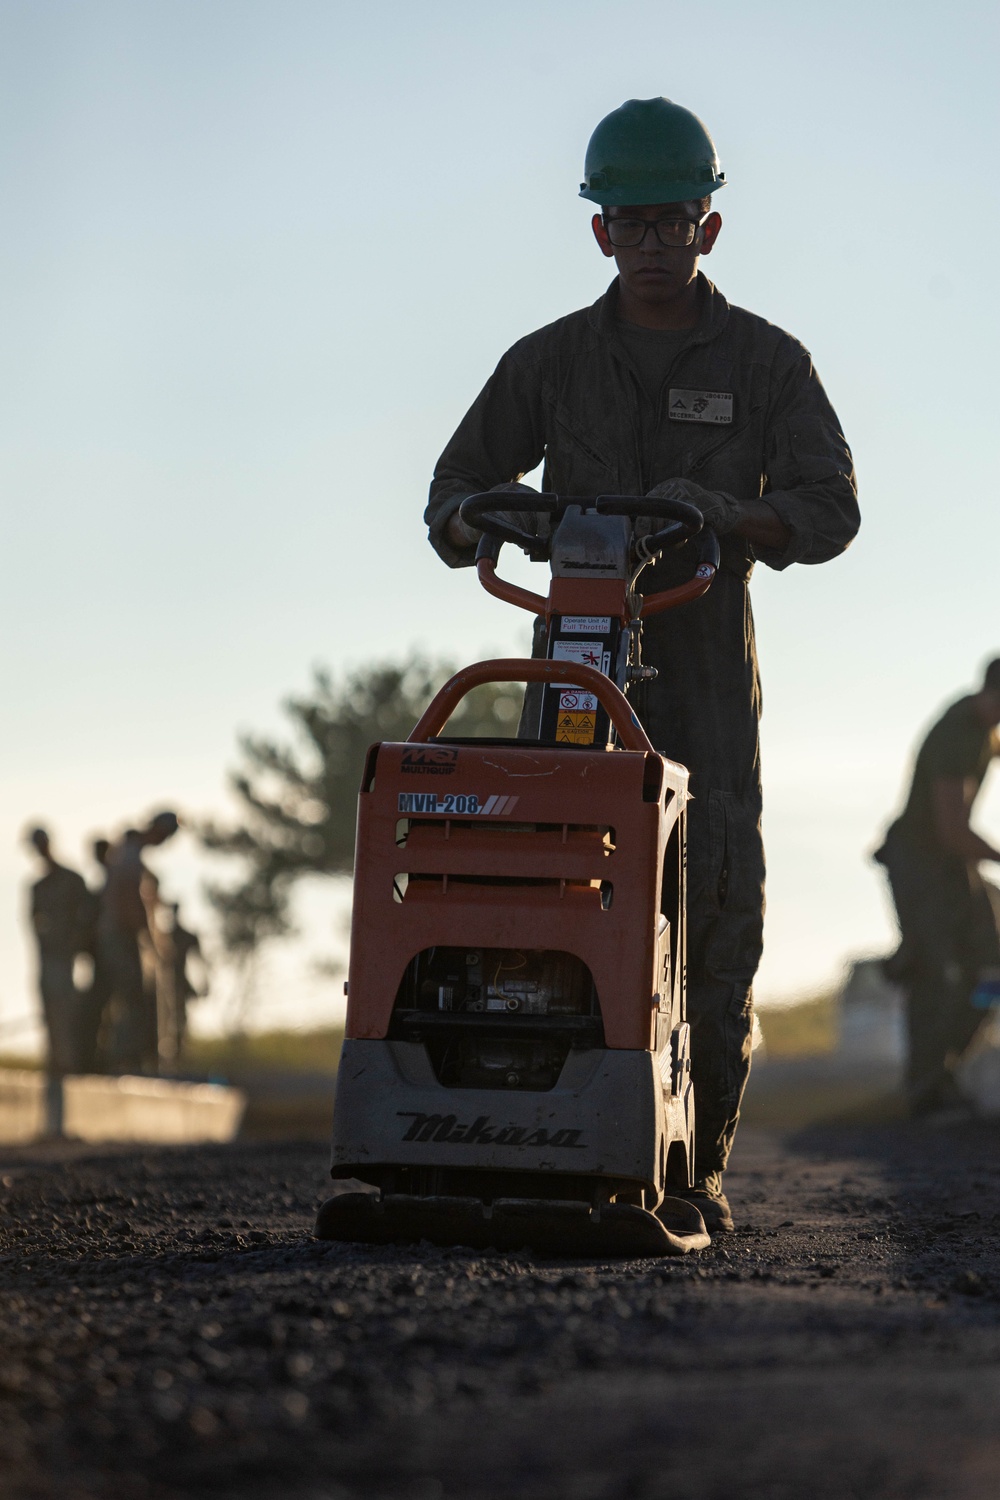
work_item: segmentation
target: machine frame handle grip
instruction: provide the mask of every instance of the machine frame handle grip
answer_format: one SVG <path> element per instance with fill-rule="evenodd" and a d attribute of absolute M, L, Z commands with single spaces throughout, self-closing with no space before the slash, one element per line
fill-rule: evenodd
<path fill-rule="evenodd" d="M 486 592 L 509 603 L 538 615 L 544 616 L 549 613 L 549 604 L 547 598 L 497 576 L 494 558 L 488 553 L 482 557 L 478 550 L 476 564 L 478 580 Z"/>
<path fill-rule="evenodd" d="M 507 658 L 484 661 L 462 669 L 445 683 L 429 704 L 408 737 L 408 743 L 422 743 L 441 733 L 458 704 L 473 688 L 487 683 L 510 682 L 568 683 L 583 688 L 597 697 L 614 727 L 623 748 L 640 753 L 656 753 L 654 747 L 636 718 L 627 700 L 615 683 L 594 668 L 578 663 L 540 659 Z"/>
<path fill-rule="evenodd" d="M 679 606 L 700 597 L 710 588 L 720 565 L 720 552 L 719 543 L 714 531 L 706 528 L 697 539 L 699 561 L 693 576 L 688 582 L 667 590 L 645 595 L 640 612 L 640 618 L 645 619 L 651 616 Z"/>

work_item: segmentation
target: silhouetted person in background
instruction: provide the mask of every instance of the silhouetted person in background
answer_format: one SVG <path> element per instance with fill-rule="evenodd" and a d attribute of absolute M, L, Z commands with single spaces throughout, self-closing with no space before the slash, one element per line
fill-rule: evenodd
<path fill-rule="evenodd" d="M 98 919 L 98 961 L 107 977 L 110 995 L 109 1066 L 112 1071 L 156 1071 L 158 1065 L 155 982 L 148 977 L 155 948 L 144 891 L 151 875 L 142 862 L 142 849 L 162 844 L 176 833 L 179 823 L 176 813 L 165 811 L 157 814 L 144 830 L 131 829 L 108 851 L 106 865 L 108 876 Z"/>
<path fill-rule="evenodd" d="M 169 997 L 169 1029 L 167 1037 L 160 1040 L 166 1043 L 165 1050 L 175 1064 L 182 1052 L 186 1032 L 187 1006 L 190 999 L 203 997 L 207 987 L 196 988 L 188 971 L 190 960 L 199 960 L 204 971 L 205 963 L 197 934 L 185 928 L 179 918 L 179 903 L 170 903 L 169 908 L 172 918 L 171 926 L 164 935 L 163 958 L 165 989 Z"/>
<path fill-rule="evenodd" d="M 992 759 L 1000 753 L 1000 661 L 989 663 L 980 690 L 953 703 L 928 733 L 918 753 L 907 804 L 874 857 L 887 871 L 901 931 L 901 947 L 889 964 L 889 975 L 903 984 L 906 993 L 908 1033 L 907 1090 L 911 1112 L 918 1116 L 955 1102 L 958 1096 L 952 1069 L 985 1017 L 973 1006 L 970 1000 L 982 970 L 1000 965 L 1000 939 L 991 901 L 979 870 L 981 861 L 1000 861 L 1000 852 L 969 828 L 973 805 Z"/>
<path fill-rule="evenodd" d="M 108 839 L 102 837 L 94 840 L 92 847 L 93 859 L 103 872 L 101 885 L 88 889 L 85 930 L 82 950 L 91 958 L 92 972 L 90 987 L 81 995 L 80 1066 L 82 1072 L 91 1073 L 104 1070 L 104 1049 L 102 1045 L 102 1026 L 106 1019 L 106 1010 L 110 994 L 110 984 L 106 963 L 102 962 L 99 950 L 98 931 L 101 906 L 107 884 L 106 863 L 111 844 Z"/>
<path fill-rule="evenodd" d="M 57 862 L 52 853 L 49 835 L 43 827 L 32 830 L 29 841 L 44 863 L 46 873 L 30 889 L 30 916 L 39 952 L 39 986 L 47 1038 L 46 1134 L 53 1137 L 63 1136 L 64 1116 L 63 1078 L 79 1069 L 80 996 L 74 981 L 74 963 L 82 943 L 86 921 L 87 887 L 81 875 Z"/>

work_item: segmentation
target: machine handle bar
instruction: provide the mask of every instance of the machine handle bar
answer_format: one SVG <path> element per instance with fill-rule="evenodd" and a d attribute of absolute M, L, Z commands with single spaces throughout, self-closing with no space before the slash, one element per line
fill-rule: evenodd
<path fill-rule="evenodd" d="M 668 546 L 682 545 L 702 531 L 704 521 L 701 511 L 689 502 L 658 497 L 606 496 L 598 496 L 594 506 L 600 514 L 625 516 L 634 519 L 641 516 L 665 520 L 670 523 L 658 532 L 644 539 L 650 554 L 664 550 Z"/>
<path fill-rule="evenodd" d="M 474 687 L 488 683 L 503 682 L 569 683 L 584 689 L 597 697 L 614 727 L 623 748 L 642 753 L 655 753 L 654 748 L 635 716 L 626 698 L 612 680 L 594 668 L 578 663 L 540 659 L 513 659 L 489 660 L 466 667 L 450 678 L 435 695 L 408 737 L 408 743 L 422 743 L 441 733 L 458 704 Z"/>
<path fill-rule="evenodd" d="M 531 554 L 533 560 L 546 560 L 540 548 L 539 538 L 512 523 L 503 512 L 504 499 L 508 499 L 511 509 L 541 515 L 556 515 L 563 503 L 557 496 L 549 494 L 542 495 L 496 492 L 483 492 L 465 497 L 459 507 L 459 515 L 466 525 L 480 529 L 484 534 L 500 542 L 508 542 L 523 548 Z"/>
<path fill-rule="evenodd" d="M 701 531 L 703 524 L 702 512 L 688 502 L 657 497 L 602 495 L 595 497 L 570 497 L 547 494 L 534 495 L 491 491 L 467 496 L 459 507 L 460 518 L 468 525 L 499 541 L 521 546 L 536 560 L 544 560 L 539 545 L 539 538 L 513 523 L 503 511 L 503 499 L 509 498 L 511 509 L 531 514 L 554 516 L 563 514 L 570 506 L 596 510 L 599 514 L 625 516 L 631 518 L 652 517 L 673 523 L 646 540 L 651 552 L 682 544 Z"/>

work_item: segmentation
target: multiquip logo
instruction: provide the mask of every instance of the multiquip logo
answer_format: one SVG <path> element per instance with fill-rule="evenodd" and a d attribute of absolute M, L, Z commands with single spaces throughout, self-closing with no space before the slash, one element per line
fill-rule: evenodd
<path fill-rule="evenodd" d="M 404 751 L 401 762 L 401 772 L 408 774 L 450 775 L 457 769 L 458 749 L 440 746 L 426 746 Z"/>

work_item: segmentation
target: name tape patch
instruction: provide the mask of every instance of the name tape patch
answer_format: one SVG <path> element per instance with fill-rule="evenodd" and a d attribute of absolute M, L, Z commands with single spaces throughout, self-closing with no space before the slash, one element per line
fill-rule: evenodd
<path fill-rule="evenodd" d="M 668 414 L 670 419 L 676 421 L 688 421 L 712 424 L 731 424 L 733 420 L 733 393 L 721 391 L 705 391 L 670 388 L 668 395 Z"/>

